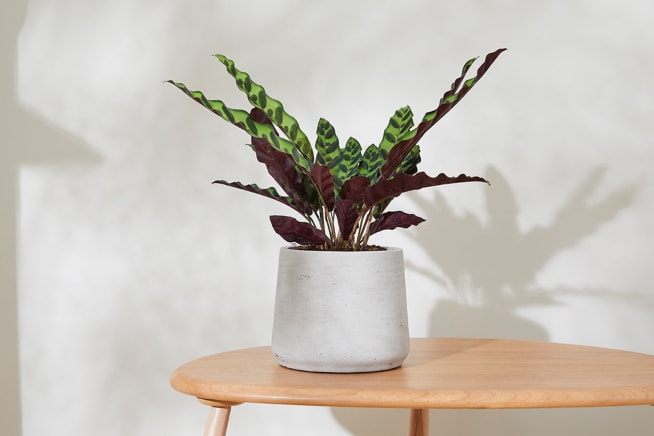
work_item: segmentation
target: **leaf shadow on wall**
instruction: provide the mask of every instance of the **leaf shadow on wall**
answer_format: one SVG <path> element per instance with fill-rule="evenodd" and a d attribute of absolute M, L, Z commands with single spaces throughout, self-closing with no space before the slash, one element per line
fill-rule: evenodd
<path fill-rule="evenodd" d="M 83 142 L 22 107 L 17 97 L 17 40 L 27 14 L 27 0 L 10 0 L 3 4 L 3 12 L 0 16 L 1 30 L 0 53 L 6 61 L 0 64 L 0 77 L 5 85 L 0 92 L 0 110 L 3 115 L 3 139 L 0 163 L 0 202 L 3 206 L 0 222 L 0 257 L 4 260 L 0 272 L 0 314 L 2 334 L 0 340 L 6 365 L 2 377 L 3 395 L 3 417 L 0 421 L 0 434 L 21 434 L 21 397 L 19 390 L 21 375 L 18 356 L 18 318 L 17 241 L 20 184 L 19 179 L 20 168 L 28 164 L 46 164 L 60 162 L 99 161 L 97 154 L 86 146 Z M 22 314 L 31 314 L 29 308 L 21 308 Z M 27 350 L 22 349 L 23 361 Z"/>
<path fill-rule="evenodd" d="M 518 208 L 514 194 L 508 182 L 497 169 L 490 167 L 485 176 L 493 184 L 486 192 L 487 222 L 471 215 L 458 216 L 441 193 L 436 190 L 431 201 L 421 197 L 413 197 L 426 220 L 411 237 L 426 254 L 427 267 L 407 262 L 407 269 L 420 273 L 432 282 L 436 292 L 448 291 L 450 298 L 436 301 L 431 315 L 428 336 L 437 337 L 487 337 L 545 341 L 549 339 L 547 329 L 517 313 L 521 308 L 561 304 L 550 293 L 535 288 L 533 284 L 537 275 L 552 258 L 594 233 L 632 203 L 636 188 L 630 185 L 614 191 L 600 201 L 590 202 L 606 171 L 602 167 L 592 170 L 556 215 L 549 226 L 521 232 L 518 222 Z M 434 423 L 432 434 L 451 434 L 464 435 L 489 434 L 516 435 L 585 434 L 589 419 L 580 419 L 564 411 L 520 411 L 489 412 L 485 411 L 440 411 L 431 411 Z M 400 434 L 406 431 L 409 412 L 401 410 L 372 410 L 334 409 L 334 414 L 340 423 L 354 435 L 363 436 Z M 593 422 L 602 421 L 605 425 L 593 428 L 594 434 L 605 436 L 617 434 L 620 422 L 626 422 L 613 413 L 593 414 Z M 548 419 L 565 414 L 570 420 Z M 586 290 L 569 290 L 586 294 Z"/>
<path fill-rule="evenodd" d="M 486 196 L 488 221 L 485 225 L 475 216 L 458 217 L 440 193 L 436 192 L 434 201 L 430 203 L 423 199 L 417 200 L 419 206 L 431 217 L 419 237 L 413 235 L 413 239 L 422 247 L 432 264 L 439 267 L 442 273 L 438 275 L 433 268 L 421 268 L 412 264 L 408 267 L 428 277 L 441 289 L 446 289 L 452 298 L 437 303 L 431 316 L 430 336 L 487 337 L 535 340 L 548 340 L 548 334 L 542 327 L 518 314 L 518 310 L 525 307 L 558 304 L 551 294 L 535 288 L 533 284 L 537 275 L 556 255 L 595 233 L 601 225 L 609 222 L 632 203 L 636 188 L 630 185 L 612 192 L 600 201 L 591 204 L 590 200 L 595 194 L 595 188 L 602 180 L 605 170 L 600 167 L 591 171 L 547 227 L 537 227 L 523 233 L 518 226 L 518 209 L 514 195 L 506 179 L 492 166 L 485 177 L 493 183 Z"/>

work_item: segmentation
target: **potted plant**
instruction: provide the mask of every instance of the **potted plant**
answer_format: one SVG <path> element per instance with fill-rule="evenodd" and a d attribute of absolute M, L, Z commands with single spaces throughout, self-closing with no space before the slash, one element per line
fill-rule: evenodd
<path fill-rule="evenodd" d="M 262 188 L 254 184 L 218 180 L 214 182 L 263 196 L 286 205 L 302 218 L 274 215 L 269 218 L 274 231 L 292 245 L 280 250 L 272 345 L 279 364 L 292 368 L 313 371 L 340 372 L 378 371 L 399 366 L 408 353 L 408 333 L 402 249 L 370 245 L 370 236 L 381 231 L 413 226 L 425 221 L 416 215 L 387 209 L 393 199 L 406 192 L 441 185 L 469 182 L 488 182 L 482 177 L 465 175 L 449 176 L 442 173 L 432 177 L 418 170 L 420 155 L 419 140 L 468 93 L 505 49 L 500 49 L 488 54 L 472 79 L 464 79 L 476 58 L 466 61 L 460 74 L 441 98 L 436 109 L 426 113 L 416 127 L 409 105 L 398 109 L 390 118 L 378 145 L 372 144 L 364 149 L 352 136 L 342 145 L 333 126 L 325 119 L 319 119 L 314 144 L 279 101 L 273 98 L 245 72 L 237 69 L 232 60 L 220 54 L 216 56 L 254 107 L 248 111 L 228 107 L 222 100 L 210 100 L 200 91 L 192 90 L 182 83 L 168 81 L 207 109 L 246 132 L 251 138 L 251 148 L 283 193 L 274 187 Z"/>

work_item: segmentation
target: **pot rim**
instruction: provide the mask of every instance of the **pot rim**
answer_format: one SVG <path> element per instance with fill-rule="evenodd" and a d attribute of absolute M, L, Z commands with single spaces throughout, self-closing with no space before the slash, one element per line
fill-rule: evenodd
<path fill-rule="evenodd" d="M 383 246 L 384 250 L 356 250 L 358 251 L 350 250 L 323 250 L 307 249 L 302 246 L 283 246 L 279 249 L 285 251 L 303 253 L 314 253 L 337 254 L 353 254 L 381 254 L 385 253 L 403 251 L 403 249 L 399 247 L 389 246 Z"/>

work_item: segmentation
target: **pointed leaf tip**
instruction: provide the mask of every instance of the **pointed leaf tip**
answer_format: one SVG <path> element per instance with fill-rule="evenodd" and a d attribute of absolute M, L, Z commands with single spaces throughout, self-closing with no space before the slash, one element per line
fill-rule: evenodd
<path fill-rule="evenodd" d="M 288 242 L 295 243 L 302 245 L 315 245 L 330 244 L 330 240 L 325 234 L 315 227 L 306 222 L 301 222 L 291 217 L 285 216 L 274 215 L 269 218 L 275 232 Z"/>

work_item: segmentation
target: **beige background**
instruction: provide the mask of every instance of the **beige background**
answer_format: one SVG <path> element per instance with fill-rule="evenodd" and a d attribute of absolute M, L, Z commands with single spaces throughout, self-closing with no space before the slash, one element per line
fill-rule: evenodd
<path fill-rule="evenodd" d="M 463 0 L 458 2 L 304 1 L 38 0 L 10 0 L 2 5 L 2 197 L 0 294 L 2 357 L 1 434 L 33 436 L 200 435 L 207 410 L 169 387 L 167 378 L 173 367 L 202 354 L 269 343 L 277 250 L 284 243 L 270 230 L 267 215 L 285 211 L 269 201 L 209 184 L 215 178 L 268 183 L 264 169 L 255 164 L 244 135 L 202 109 L 163 81 L 172 77 L 239 107 L 247 104 L 212 53 L 221 52 L 233 58 L 294 114 L 312 137 L 319 116 L 331 120 L 343 140 L 353 135 L 365 144 L 378 141 L 389 115 L 397 108 L 409 103 L 418 117 L 431 108 L 467 59 L 505 46 L 509 48 L 475 90 L 422 141 L 424 171 L 487 175 L 493 186 L 453 186 L 409 196 L 396 204 L 429 220 L 415 229 L 379 235 L 375 242 L 405 248 L 411 335 L 512 337 L 613 347 L 654 354 L 654 295 L 651 290 L 654 229 L 654 156 L 653 7 L 648 0 L 541 2 Z M 521 411 L 432 411 L 433 435 L 650 435 L 654 420 L 651 407 Z M 408 413 L 391 411 L 244 405 L 233 411 L 231 435 L 403 435 Z"/>

